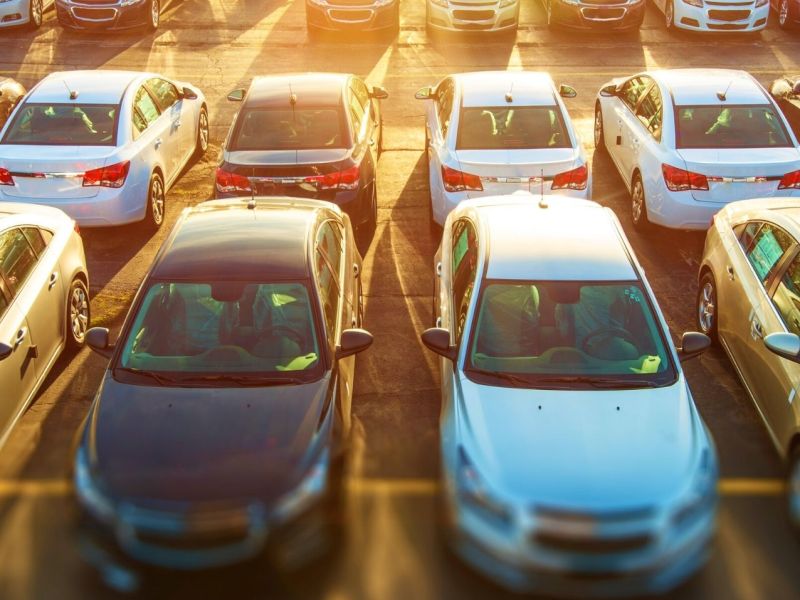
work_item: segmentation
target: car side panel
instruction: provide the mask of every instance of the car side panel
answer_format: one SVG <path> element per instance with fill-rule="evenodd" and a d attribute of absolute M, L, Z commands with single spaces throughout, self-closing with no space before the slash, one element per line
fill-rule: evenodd
<path fill-rule="evenodd" d="M 0 395 L 0 446 L 5 439 L 11 427 L 34 393 L 37 380 L 34 361 L 31 351 L 32 339 L 28 331 L 28 324 L 25 314 L 19 310 L 14 302 L 0 319 L 0 341 L 14 348 L 11 355 L 0 362 L 0 383 L 3 391 Z M 25 335 L 17 346 L 18 335 L 23 330 Z"/>

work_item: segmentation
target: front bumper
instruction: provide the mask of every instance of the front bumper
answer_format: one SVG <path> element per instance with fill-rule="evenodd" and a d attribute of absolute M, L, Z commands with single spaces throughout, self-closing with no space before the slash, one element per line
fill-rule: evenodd
<path fill-rule="evenodd" d="M 445 7 L 433 4 L 431 0 L 427 0 L 428 19 L 427 25 L 436 30 L 456 32 L 465 31 L 482 31 L 497 32 L 517 29 L 518 21 L 519 1 L 507 7 L 499 8 L 499 3 L 489 1 L 484 4 L 471 4 L 451 2 Z"/>
<path fill-rule="evenodd" d="M 552 18 L 555 23 L 572 28 L 587 30 L 619 30 L 638 29 L 643 21 L 646 7 L 643 0 L 633 4 L 623 0 L 618 3 L 609 4 L 567 3 L 562 0 L 554 0 L 552 6 Z"/>
<path fill-rule="evenodd" d="M 145 26 L 149 21 L 150 15 L 148 0 L 140 0 L 135 4 L 123 6 L 112 0 L 107 4 L 85 4 L 79 1 L 67 0 L 56 0 L 56 11 L 57 17 L 62 26 L 78 30 L 124 30 Z"/>
<path fill-rule="evenodd" d="M 687 30 L 724 32 L 729 31 L 757 31 L 766 28 L 769 12 L 769 3 L 756 8 L 753 2 L 748 3 L 741 0 L 713 0 L 713 4 L 706 0 L 703 7 L 692 6 L 681 0 L 675 0 L 674 22 L 676 27 Z"/>
<path fill-rule="evenodd" d="M 29 3 L 22 0 L 11 0 L 13 1 L 0 3 L 0 28 L 7 27 L 11 27 L 23 25 L 29 23 Z"/>
<path fill-rule="evenodd" d="M 363 6 L 342 6 L 327 4 L 319 4 L 306 1 L 306 17 L 308 25 L 320 29 L 334 31 L 350 30 L 365 31 L 377 31 L 396 27 L 398 23 L 399 0 L 394 0 L 389 4 L 375 8 L 368 3 Z"/>

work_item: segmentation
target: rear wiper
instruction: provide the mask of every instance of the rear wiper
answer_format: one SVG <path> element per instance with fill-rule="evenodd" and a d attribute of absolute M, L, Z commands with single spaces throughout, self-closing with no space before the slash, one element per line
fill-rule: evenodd
<path fill-rule="evenodd" d="M 303 383 L 303 380 L 295 377 L 280 377 L 254 376 L 230 374 L 211 374 L 207 375 L 189 376 L 181 379 L 182 382 L 204 382 L 213 383 L 217 382 L 232 383 L 245 387 L 254 387 L 278 385 L 294 385 Z"/>
<path fill-rule="evenodd" d="M 134 375 L 149 377 L 161 386 L 168 386 L 172 384 L 180 384 L 182 380 L 173 378 L 165 375 L 150 371 L 141 370 L 134 368 L 118 367 L 113 371 L 118 371 L 135 374 Z"/>
<path fill-rule="evenodd" d="M 586 384 L 596 388 L 615 389 L 623 389 L 647 387 L 652 388 L 661 386 L 661 384 L 650 380 L 638 378 L 634 379 L 582 376 L 560 376 L 556 377 L 552 377 L 536 378 L 535 383 L 573 384 L 571 383 Z"/>

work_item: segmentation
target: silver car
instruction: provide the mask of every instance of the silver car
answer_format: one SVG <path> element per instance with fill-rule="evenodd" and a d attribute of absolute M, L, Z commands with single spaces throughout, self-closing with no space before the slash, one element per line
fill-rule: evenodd
<path fill-rule="evenodd" d="M 800 379 L 800 264 L 800 199 L 776 198 L 743 201 L 730 204 L 717 214 L 707 234 L 698 280 L 697 315 L 699 328 L 724 348 L 757 408 L 778 451 L 788 461 L 790 477 L 790 510 L 794 523 L 800 527 L 800 403 L 797 398 L 797 389 Z"/>
<path fill-rule="evenodd" d="M 23 204 L 0 203 L 0 390 L 0 447 L 5 440 L 12 427 L 32 400 L 52 366 L 65 348 L 79 348 L 84 344 L 90 313 L 88 290 L 89 281 L 82 241 L 74 221 L 57 209 Z"/>

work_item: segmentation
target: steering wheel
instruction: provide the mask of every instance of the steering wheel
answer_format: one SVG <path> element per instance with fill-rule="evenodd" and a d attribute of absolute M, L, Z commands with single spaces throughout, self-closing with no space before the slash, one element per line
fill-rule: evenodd
<path fill-rule="evenodd" d="M 636 348 L 637 345 L 635 340 L 629 331 L 623 328 L 611 326 L 598 329 L 588 334 L 584 339 L 581 346 L 581 350 L 585 353 L 591 355 L 593 354 L 588 350 L 591 345 L 591 341 L 597 338 L 603 338 L 616 337 L 621 338 Z"/>
<path fill-rule="evenodd" d="M 281 324 L 268 327 L 261 332 L 258 340 L 269 337 L 276 337 L 280 336 L 289 338 L 295 342 L 301 350 L 304 348 L 306 340 L 304 335 L 301 332 L 286 325 Z"/>

